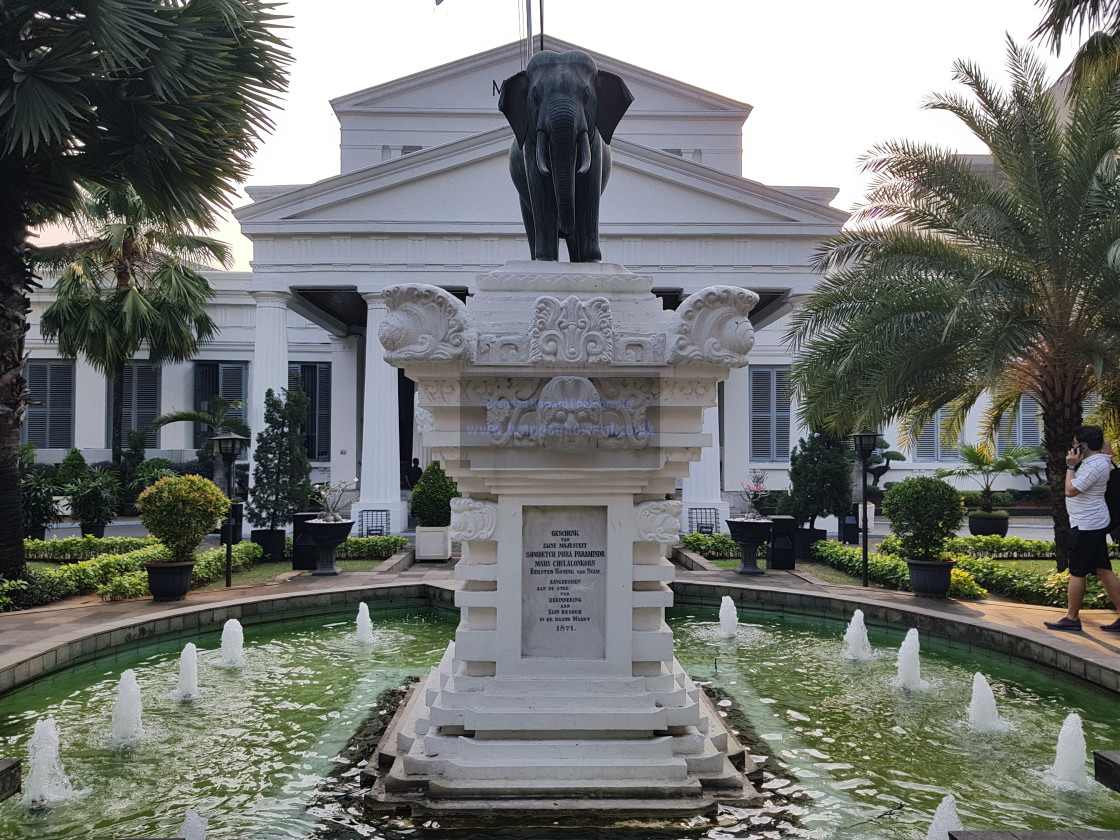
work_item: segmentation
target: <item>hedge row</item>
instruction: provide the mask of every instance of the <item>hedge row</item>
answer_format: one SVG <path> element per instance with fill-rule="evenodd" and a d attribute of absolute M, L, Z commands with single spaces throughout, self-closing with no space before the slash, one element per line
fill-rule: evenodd
<path fill-rule="evenodd" d="M 1069 578 L 1069 571 L 1043 574 L 1015 567 L 990 558 L 976 558 L 964 557 L 958 560 L 958 567 L 966 570 L 983 586 L 992 592 L 1012 598 L 1023 603 L 1043 606 L 1066 607 Z M 1082 607 L 1089 609 L 1105 609 L 1113 606 L 1098 577 L 1091 575 L 1086 578 L 1087 589 Z"/>
<path fill-rule="evenodd" d="M 1056 550 L 1054 541 L 1038 540 L 1026 540 L 1015 537 L 983 536 L 969 536 L 949 539 L 946 550 L 953 554 L 965 554 L 973 557 L 1000 560 L 1055 559 Z M 899 551 L 899 543 L 897 537 L 892 534 L 885 537 L 879 548 L 880 552 L 893 554 Z M 1114 559 L 1120 559 L 1120 544 L 1111 543 L 1108 545 L 1110 556 Z"/>
<path fill-rule="evenodd" d="M 372 537 L 349 537 L 336 549 L 335 560 L 384 560 L 406 547 L 409 543 L 407 538 L 399 536 L 376 536 Z M 293 550 L 293 537 L 287 537 L 285 543 L 285 549 L 287 556 L 291 557 Z"/>
<path fill-rule="evenodd" d="M 690 533 L 683 536 L 681 542 L 685 549 L 698 553 L 706 559 L 729 558 L 738 558 L 741 554 L 739 546 L 726 534 L 710 534 Z"/>
<path fill-rule="evenodd" d="M 157 542 L 152 545 L 122 554 L 105 553 L 76 563 L 67 564 L 40 572 L 27 571 L 25 579 L 0 583 L 0 611 L 22 610 L 55 602 L 71 596 L 96 593 L 110 600 L 148 595 L 147 578 L 143 563 L 170 559 L 170 551 Z M 225 574 L 225 547 L 202 552 L 196 556 L 197 562 L 192 575 L 192 588 L 203 585 Z M 261 548 L 253 543 L 243 542 L 233 547 L 233 564 L 235 569 L 244 569 L 262 556 Z"/>
<path fill-rule="evenodd" d="M 893 555 L 877 553 L 868 554 L 868 577 L 870 581 L 890 589 L 910 592 L 909 570 L 905 561 Z M 814 559 L 825 564 L 842 570 L 856 577 L 862 577 L 862 552 L 860 548 L 829 541 L 819 541 L 812 544 L 811 548 Z M 988 593 L 962 565 L 968 558 L 957 556 L 958 566 L 952 570 L 949 597 L 964 600 L 983 599 Z"/>
<path fill-rule="evenodd" d="M 23 540 L 26 561 L 59 562 L 73 563 L 106 554 L 122 554 L 159 544 L 155 537 L 119 537 L 97 538 L 89 536 L 49 540 Z"/>

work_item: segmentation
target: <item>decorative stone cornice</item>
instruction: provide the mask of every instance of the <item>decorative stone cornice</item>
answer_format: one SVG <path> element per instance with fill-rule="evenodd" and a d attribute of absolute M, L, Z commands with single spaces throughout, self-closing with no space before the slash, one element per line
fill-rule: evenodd
<path fill-rule="evenodd" d="M 402 284 L 386 288 L 383 293 L 389 312 L 379 327 L 378 336 L 386 351 L 385 358 L 389 363 L 398 365 L 413 362 L 453 362 L 474 360 L 477 335 L 469 329 L 465 308 L 459 300 L 438 287 L 424 284 Z"/>
<path fill-rule="evenodd" d="M 754 332 L 749 320 L 749 313 L 759 300 L 758 295 L 749 290 L 733 286 L 711 286 L 688 297 L 676 311 L 669 330 L 668 364 L 697 364 L 731 367 L 742 367 L 748 364 L 748 354 L 754 343 Z"/>
<path fill-rule="evenodd" d="M 497 521 L 498 505 L 493 502 L 475 500 L 468 497 L 451 498 L 451 518 L 450 533 L 453 540 L 464 541 L 493 539 Z"/>
<path fill-rule="evenodd" d="M 646 501 L 635 505 L 637 516 L 637 540 L 672 545 L 680 542 L 680 518 L 682 511 L 682 502 L 673 500 Z"/>

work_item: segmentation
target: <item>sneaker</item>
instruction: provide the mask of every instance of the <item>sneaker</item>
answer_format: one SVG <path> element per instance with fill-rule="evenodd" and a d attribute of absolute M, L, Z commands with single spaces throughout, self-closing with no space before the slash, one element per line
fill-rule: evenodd
<path fill-rule="evenodd" d="M 1103 631 L 1120 633 L 1120 619 L 1110 624 L 1103 625 L 1099 628 Z"/>
<path fill-rule="evenodd" d="M 1080 619 L 1073 619 L 1064 617 L 1056 621 L 1045 621 L 1044 624 L 1047 628 L 1054 630 L 1067 631 L 1081 631 L 1082 627 Z"/>

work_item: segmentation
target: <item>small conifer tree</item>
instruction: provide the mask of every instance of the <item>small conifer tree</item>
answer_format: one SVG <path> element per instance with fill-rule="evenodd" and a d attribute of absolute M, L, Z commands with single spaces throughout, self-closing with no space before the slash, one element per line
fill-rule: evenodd
<path fill-rule="evenodd" d="M 420 527 L 438 527 L 450 525 L 451 515 L 450 500 L 460 496 L 456 482 L 445 474 L 438 461 L 432 461 L 414 486 L 411 503 L 411 510 Z"/>
<path fill-rule="evenodd" d="M 253 454 L 253 486 L 247 508 L 247 517 L 253 525 L 277 529 L 292 521 L 294 513 L 306 509 L 313 488 L 310 481 L 311 468 L 301 427 L 307 415 L 309 399 L 303 392 L 297 379 L 293 388 L 283 390 L 283 400 L 270 388 L 265 395 L 264 429 L 258 433 Z"/>
<path fill-rule="evenodd" d="M 849 512 L 852 504 L 851 465 L 848 448 L 842 440 L 813 431 L 807 439 L 801 439 L 791 454 L 789 475 L 791 486 L 781 511 L 793 516 L 799 523 L 814 527 L 816 517 L 831 515 L 842 517 Z"/>

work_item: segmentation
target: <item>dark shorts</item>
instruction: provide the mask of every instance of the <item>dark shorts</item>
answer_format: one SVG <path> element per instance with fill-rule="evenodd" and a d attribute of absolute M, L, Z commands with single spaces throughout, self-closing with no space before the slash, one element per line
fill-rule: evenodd
<path fill-rule="evenodd" d="M 1106 537 L 1110 528 L 1082 530 L 1075 527 L 1070 530 L 1069 572 L 1072 577 L 1084 577 L 1100 569 L 1112 569 L 1107 549 Z"/>

